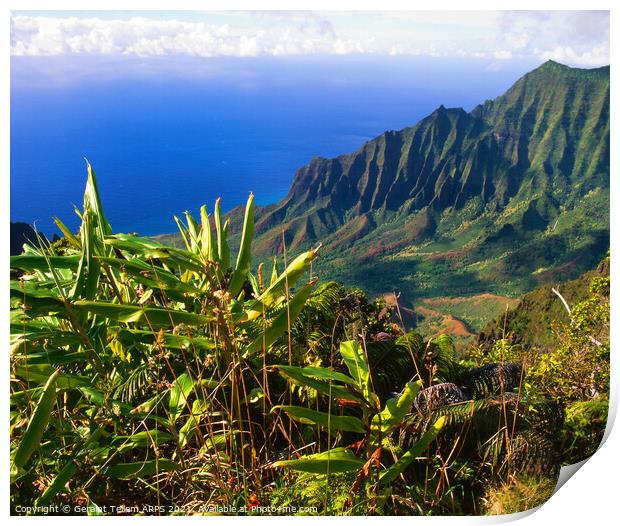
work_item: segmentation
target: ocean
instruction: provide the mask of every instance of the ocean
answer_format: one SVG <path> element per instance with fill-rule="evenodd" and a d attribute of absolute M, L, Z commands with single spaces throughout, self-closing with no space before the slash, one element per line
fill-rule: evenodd
<path fill-rule="evenodd" d="M 331 157 L 354 151 L 366 141 L 388 130 L 411 126 L 441 104 L 471 109 L 477 104 L 501 94 L 520 76 L 537 65 L 532 63 L 390 57 L 340 57 L 200 59 L 133 58 L 118 62 L 86 57 L 13 57 L 11 63 L 11 169 L 10 178 L 11 220 L 33 223 L 48 236 L 57 231 L 51 218 L 58 217 L 74 230 L 80 224 L 72 206 L 81 207 L 86 174 L 84 158 L 89 159 L 97 175 L 105 211 L 115 231 L 152 235 L 177 231 L 172 216 L 189 210 L 195 213 L 204 202 L 211 211 L 218 196 L 225 211 L 245 202 L 251 190 L 259 204 L 274 203 L 286 195 L 296 170 L 315 156 Z"/>

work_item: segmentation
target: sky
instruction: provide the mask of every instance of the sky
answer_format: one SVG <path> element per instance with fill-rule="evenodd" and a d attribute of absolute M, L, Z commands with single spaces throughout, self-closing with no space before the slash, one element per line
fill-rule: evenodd
<path fill-rule="evenodd" d="M 44 231 L 52 228 L 48 219 L 80 201 L 84 156 L 104 175 L 100 188 L 114 197 L 114 225 L 150 233 L 163 233 L 160 221 L 182 210 L 222 196 L 230 206 L 244 202 L 249 190 L 256 190 L 262 205 L 284 196 L 295 170 L 317 155 L 329 157 L 356 150 L 362 143 L 386 130 L 411 126 L 441 104 L 470 110 L 477 104 L 501 94 L 520 77 L 549 58 L 576 67 L 596 67 L 609 64 L 609 12 L 605 11 L 340 11 L 13 11 L 10 18 L 11 106 L 11 213 L 15 220 L 40 221 Z M 257 178 L 268 178 L 268 184 L 256 186 Z M 144 206 L 133 207 L 136 194 Z M 197 177 L 203 190 L 195 192 Z M 170 180 L 177 181 L 171 196 Z"/>
<path fill-rule="evenodd" d="M 98 56 L 112 59 L 122 57 L 244 57 L 330 55 L 393 55 L 485 59 L 499 68 L 507 60 L 543 61 L 550 59 L 573 66 L 594 67 L 609 64 L 610 49 L 609 36 L 609 11 L 478 11 L 338 12 L 262 11 L 258 12 L 228 11 L 211 12 L 133 11 L 118 12 L 14 11 L 11 16 L 11 56 Z"/>

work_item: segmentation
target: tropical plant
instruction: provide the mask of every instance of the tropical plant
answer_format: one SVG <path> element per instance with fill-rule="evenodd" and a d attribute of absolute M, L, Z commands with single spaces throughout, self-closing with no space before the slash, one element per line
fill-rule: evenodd
<path fill-rule="evenodd" d="M 363 346 L 356 341 L 347 341 L 340 344 L 340 354 L 348 370 L 348 375 L 328 368 L 283 366 L 278 366 L 278 371 L 291 383 L 311 388 L 327 396 L 329 401 L 327 413 L 305 407 L 286 405 L 275 406 L 273 410 L 279 409 L 298 422 L 315 424 L 326 429 L 328 433 L 327 444 L 331 443 L 331 433 L 335 436 L 344 433 L 353 433 L 359 439 L 353 444 L 331 448 L 325 451 L 274 462 L 273 467 L 287 467 L 297 471 L 324 474 L 350 472 L 357 473 L 351 492 L 356 495 L 366 479 L 372 479 L 374 475 L 376 485 L 384 488 L 401 475 L 410 464 L 428 448 L 443 426 L 444 418 L 439 418 L 427 432 L 403 454 L 397 456 L 395 443 L 391 440 L 393 433 L 403 422 L 420 388 L 421 382 L 409 382 L 399 396 L 389 399 L 382 408 L 379 398 L 373 389 L 369 365 Z M 337 408 L 355 409 L 356 414 L 339 414 Z M 384 451 L 392 457 L 388 463 L 384 458 Z"/>
<path fill-rule="evenodd" d="M 78 235 L 73 233 L 59 220 L 55 220 L 66 239 L 61 251 L 41 238 L 39 247 L 25 245 L 25 254 L 11 258 L 11 267 L 23 273 L 11 283 L 11 474 L 16 496 L 48 503 L 58 494 L 69 492 L 69 498 L 91 501 L 109 493 L 112 479 L 141 481 L 141 497 L 159 502 L 166 498 L 160 489 L 169 485 L 175 492 L 196 491 L 207 476 L 222 481 L 224 470 L 241 483 L 246 495 L 245 469 L 256 469 L 266 451 L 259 446 L 265 423 L 251 417 L 257 400 L 270 396 L 264 364 L 272 346 L 287 336 L 313 290 L 315 280 L 303 282 L 317 251 L 311 250 L 301 254 L 259 291 L 250 272 L 253 231 L 253 195 L 247 201 L 239 251 L 234 264 L 227 241 L 228 221 L 224 223 L 218 199 L 212 217 L 202 206 L 199 223 L 187 212 L 184 221 L 176 218 L 186 249 L 172 248 L 150 238 L 114 233 L 103 212 L 94 171 L 87 165 L 88 175 Z M 211 467 L 205 468 L 204 458 L 211 458 Z"/>

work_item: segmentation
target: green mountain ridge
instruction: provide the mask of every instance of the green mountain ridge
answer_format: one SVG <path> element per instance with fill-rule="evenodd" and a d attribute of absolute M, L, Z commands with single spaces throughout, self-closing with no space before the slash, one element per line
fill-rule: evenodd
<path fill-rule="evenodd" d="M 442 106 L 412 127 L 383 133 L 354 152 L 331 159 L 317 157 L 296 173 L 288 195 L 279 203 L 259 210 L 256 223 L 258 253 L 267 257 L 284 249 L 299 250 L 321 242 L 325 245 L 319 271 L 323 276 L 361 287 L 374 294 L 392 290 L 402 291 L 407 298 L 492 292 L 517 295 L 548 281 L 559 272 L 568 279 L 596 266 L 609 247 L 609 67 L 580 70 L 549 61 L 518 80 L 506 93 L 469 111 Z"/>

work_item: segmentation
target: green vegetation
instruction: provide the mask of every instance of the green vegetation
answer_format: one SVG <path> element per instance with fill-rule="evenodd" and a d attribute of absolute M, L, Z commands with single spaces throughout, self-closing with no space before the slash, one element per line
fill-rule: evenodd
<path fill-rule="evenodd" d="M 565 313 L 566 321 L 549 318 L 550 312 L 541 308 L 540 314 L 535 311 L 532 300 L 540 296 L 538 291 L 533 292 L 524 308 L 519 307 L 508 316 L 510 333 L 504 332 L 504 338 L 498 339 L 483 338 L 481 345 L 471 351 L 471 356 L 479 361 L 494 360 L 509 360 L 521 363 L 528 369 L 527 386 L 530 392 L 536 391 L 553 400 L 563 408 L 565 422 L 559 447 L 564 464 L 572 464 L 594 453 L 604 433 L 609 401 L 610 319 L 609 292 L 610 288 L 609 259 L 605 259 L 598 270 L 568 284 L 572 294 L 584 294 L 582 287 L 584 283 L 590 284 L 580 301 L 570 307 L 570 313 Z M 536 327 L 546 338 L 541 338 L 545 345 L 532 345 L 530 332 Z M 541 302 L 543 308 L 547 303 Z"/>
<path fill-rule="evenodd" d="M 452 339 L 444 334 L 426 339 L 414 332 L 405 332 L 397 312 L 384 300 L 369 302 L 365 294 L 331 282 L 318 283 L 314 273 L 321 271 L 317 248 L 271 261 L 269 273 L 263 263 L 252 272 L 255 232 L 253 195 L 245 207 L 236 256 L 227 241 L 231 224 L 222 217 L 218 201 L 211 216 L 203 206 L 199 221 L 188 214 L 177 222 L 184 247 L 173 247 L 154 240 L 113 232 L 104 213 L 94 173 L 89 165 L 79 234 L 75 235 L 58 223 L 65 237 L 57 242 L 26 246 L 24 254 L 11 258 L 11 508 L 13 514 L 46 514 L 46 506 L 68 506 L 57 513 L 166 515 L 171 514 L 477 514 L 518 511 L 537 504 L 547 495 L 561 464 L 578 460 L 596 448 L 604 427 L 609 377 L 609 280 L 602 275 L 593 280 L 586 299 L 572 306 L 570 320 L 554 324 L 555 341 L 545 352 L 504 338 L 457 353 Z"/>
<path fill-rule="evenodd" d="M 572 68 L 549 61 L 516 82 L 506 93 L 475 108 L 472 112 L 441 107 L 412 127 L 385 133 L 363 145 L 358 151 L 332 159 L 316 158 L 297 172 L 288 195 L 280 203 L 259 210 L 256 225 L 256 253 L 267 258 L 284 248 L 304 249 L 321 240 L 326 249 L 322 264 L 322 277 L 362 288 L 373 296 L 399 290 L 405 302 L 418 304 L 420 298 L 452 297 L 491 293 L 515 298 L 562 275 L 569 280 L 596 266 L 609 247 L 609 67 L 591 70 Z M 239 211 L 232 213 L 233 227 L 241 221 Z"/>
<path fill-rule="evenodd" d="M 475 340 L 476 334 L 482 331 L 487 325 L 489 321 L 517 306 L 519 301 L 508 297 L 489 294 L 480 294 L 475 296 L 435 298 L 424 298 L 419 300 L 417 305 L 413 306 L 414 318 L 413 322 L 417 332 L 426 337 L 431 337 L 441 333 L 450 334 L 459 348 L 465 348 Z"/>
<path fill-rule="evenodd" d="M 558 337 L 553 325 L 558 322 L 567 323 L 571 320 L 565 307 L 554 292 L 550 284 L 536 289 L 524 295 L 514 308 L 497 316 L 482 329 L 479 340 L 490 348 L 497 339 L 506 339 L 512 344 L 519 344 L 545 351 L 553 347 Z M 609 259 L 605 258 L 596 269 L 585 273 L 576 279 L 567 281 L 555 286 L 569 305 L 575 305 L 587 299 L 590 295 L 590 288 L 592 281 L 609 280 Z"/>

